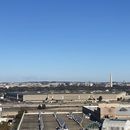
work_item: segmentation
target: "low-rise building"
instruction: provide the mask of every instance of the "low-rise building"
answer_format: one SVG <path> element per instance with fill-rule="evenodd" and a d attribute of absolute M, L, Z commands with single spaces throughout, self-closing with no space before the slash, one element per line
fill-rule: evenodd
<path fill-rule="evenodd" d="M 108 118 L 113 118 L 116 119 L 114 118 L 123 119 L 130 119 L 130 104 L 120 103 L 102 103 L 97 105 L 99 106 L 99 107 L 101 111 L 101 118 L 110 117 Z"/>
<path fill-rule="evenodd" d="M 42 102 L 42 101 L 47 99 L 50 100 L 57 100 L 72 101 L 86 101 L 90 99 L 95 100 L 93 101 L 98 101 L 99 97 L 102 97 L 102 100 L 105 101 L 117 101 L 118 98 L 123 98 L 121 99 L 125 98 L 126 94 L 126 92 L 122 92 L 120 93 L 73 93 L 69 94 L 65 93 L 51 93 L 53 94 L 49 93 L 51 94 L 39 93 L 29 93 L 23 94 L 23 101 L 26 102 Z"/>
<path fill-rule="evenodd" d="M 8 118 L 0 118 L 0 123 L 5 122 L 9 121 L 8 120 Z"/>
<path fill-rule="evenodd" d="M 130 130 L 130 121 L 129 120 L 125 120 L 113 119 L 105 119 L 103 123 L 102 130 Z"/>
<path fill-rule="evenodd" d="M 84 106 L 83 108 L 83 112 L 88 118 L 89 116 L 89 119 L 93 121 L 97 121 L 100 122 L 100 108 L 97 106 Z"/>

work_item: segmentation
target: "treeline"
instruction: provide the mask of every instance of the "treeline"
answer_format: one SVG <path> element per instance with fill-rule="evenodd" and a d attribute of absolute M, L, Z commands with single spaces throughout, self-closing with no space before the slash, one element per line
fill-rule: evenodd
<path fill-rule="evenodd" d="M 104 91 L 109 90 L 110 92 L 113 91 L 123 91 L 130 92 L 130 87 L 126 86 L 116 86 L 118 85 L 111 87 L 113 88 L 101 86 L 91 86 L 93 87 L 87 86 L 75 86 L 77 85 L 70 86 L 66 86 L 62 85 L 57 87 L 51 87 L 53 86 L 49 87 L 42 87 L 36 86 L 38 87 L 19 87 L 7 88 L 9 89 L 5 88 L 0 88 L 0 92 L 2 93 L 7 92 L 5 93 L 10 92 L 26 92 L 24 91 L 29 92 L 35 92 L 33 91 L 37 92 L 35 91 L 46 92 L 44 93 L 52 91 L 61 92 L 61 91 L 64 92 L 64 91 L 77 92 L 82 91 L 80 92 L 84 91 L 86 92 L 95 91 L 99 91 L 97 90 L 102 91 Z"/>

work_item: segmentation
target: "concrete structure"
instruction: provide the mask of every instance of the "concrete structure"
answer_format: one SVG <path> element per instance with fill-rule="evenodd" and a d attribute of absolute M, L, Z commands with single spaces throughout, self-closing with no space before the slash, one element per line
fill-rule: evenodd
<path fill-rule="evenodd" d="M 121 99 L 125 98 L 126 94 L 126 92 L 122 92 L 120 93 L 91 93 L 93 94 L 89 93 L 78 93 L 74 94 L 74 93 L 69 94 L 65 93 L 61 94 L 56 93 L 54 94 L 46 94 L 38 93 L 40 94 L 33 93 L 23 94 L 23 101 L 26 102 L 43 102 L 43 100 L 57 100 L 72 101 L 85 101 L 91 99 L 95 101 L 101 96 L 102 96 L 102 100 L 105 101 L 115 101 L 119 98 L 123 98 Z"/>
<path fill-rule="evenodd" d="M 7 118 L 0 118 L 0 123 L 5 122 L 9 121 L 8 120 Z"/>
<path fill-rule="evenodd" d="M 90 120 L 95 121 L 101 122 L 100 121 L 100 108 L 97 106 L 84 106 L 83 109 L 83 113 L 88 116 Z"/>
<path fill-rule="evenodd" d="M 130 130 L 130 121 L 129 120 L 125 120 L 111 119 L 105 119 L 105 121 L 103 123 L 102 130 Z"/>
<path fill-rule="evenodd" d="M 116 108 L 115 111 L 115 118 L 122 119 L 129 119 L 130 121 L 130 107 L 118 107 L 120 108 Z"/>
<path fill-rule="evenodd" d="M 90 117 L 92 118 L 90 119 L 94 121 L 97 120 L 97 122 L 100 118 L 104 118 L 108 117 L 114 119 L 123 119 L 123 120 L 125 119 L 130 120 L 130 104 L 112 103 L 101 103 L 97 105 L 98 106 L 92 105 L 84 106 L 83 109 L 83 113 L 84 113 Z"/>
<path fill-rule="evenodd" d="M 69 112 L 46 112 L 42 113 L 42 111 L 39 116 L 39 113 L 27 113 L 23 115 L 21 120 L 20 122 L 17 130 L 39 130 L 41 125 L 41 123 L 43 127 L 41 127 L 45 130 L 55 130 L 59 128 L 63 128 L 60 126 L 66 124 L 67 128 L 70 128 L 68 129 L 70 130 L 80 130 L 84 128 L 90 124 L 92 122 L 88 119 L 84 119 L 81 124 L 81 125 L 77 123 L 78 120 L 77 121 L 69 118 L 71 116 L 67 116 L 71 113 Z M 76 117 L 82 117 L 82 113 L 78 112 L 73 112 L 71 111 L 74 116 Z M 93 130 L 99 130 L 97 129 L 90 129 Z M 65 128 L 63 129 L 65 130 L 69 130 L 67 129 Z M 76 118 L 78 119 L 80 118 Z"/>
<path fill-rule="evenodd" d="M 100 103 L 102 104 L 98 104 L 98 105 L 101 110 L 101 118 L 108 117 L 112 118 L 125 119 L 130 119 L 130 104 L 116 103 Z"/>

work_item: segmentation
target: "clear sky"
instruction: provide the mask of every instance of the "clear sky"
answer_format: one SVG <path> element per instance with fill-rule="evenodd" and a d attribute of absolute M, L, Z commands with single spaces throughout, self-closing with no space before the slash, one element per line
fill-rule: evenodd
<path fill-rule="evenodd" d="M 1 0 L 0 3 L 0 81 L 18 81 L 41 80 L 54 80 L 77 81 L 107 81 L 111 72 L 115 81 L 124 81 L 122 80 L 130 81 L 130 0 Z"/>

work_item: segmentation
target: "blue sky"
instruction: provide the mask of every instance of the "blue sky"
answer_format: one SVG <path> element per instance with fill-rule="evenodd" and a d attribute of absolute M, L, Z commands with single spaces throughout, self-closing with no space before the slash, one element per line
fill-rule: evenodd
<path fill-rule="evenodd" d="M 122 80 L 130 81 L 130 10 L 129 6 L 130 2 L 129 0 L 122 1 L 124 0 L 49 0 L 45 1 L 41 0 L 24 0 L 20 1 L 16 0 L 5 0 L 0 2 L 0 81 L 18 81 L 41 80 L 54 80 L 77 81 L 107 81 L 111 72 L 115 81 L 124 81 Z"/>

